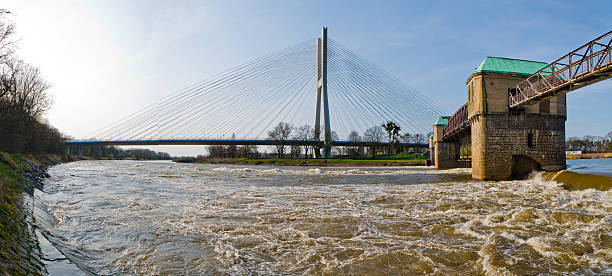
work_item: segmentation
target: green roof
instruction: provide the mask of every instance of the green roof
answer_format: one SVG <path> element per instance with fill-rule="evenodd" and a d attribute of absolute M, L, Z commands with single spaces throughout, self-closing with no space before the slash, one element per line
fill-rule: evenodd
<path fill-rule="evenodd" d="M 440 116 L 437 120 L 434 125 L 446 125 L 448 122 L 449 118 L 447 117 Z"/>
<path fill-rule="evenodd" d="M 541 62 L 507 58 L 495 57 L 486 57 L 476 69 L 473 73 L 486 72 L 505 73 L 509 74 L 530 75 L 535 73 L 548 65 L 547 63 Z"/>

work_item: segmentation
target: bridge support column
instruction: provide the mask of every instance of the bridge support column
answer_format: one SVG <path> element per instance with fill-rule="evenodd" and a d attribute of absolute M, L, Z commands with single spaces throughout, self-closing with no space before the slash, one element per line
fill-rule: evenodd
<path fill-rule="evenodd" d="M 434 164 L 436 168 L 441 169 L 457 168 L 461 166 L 458 161 L 459 150 L 459 146 L 457 142 L 451 141 L 444 141 L 443 136 L 443 132 L 445 121 L 449 117 L 440 117 L 437 122 L 433 127 L 433 136 L 431 140 L 433 144 L 429 147 L 433 148 L 432 157 L 432 164 Z"/>
<path fill-rule="evenodd" d="M 321 104 L 323 109 L 323 122 L 324 120 L 323 133 L 324 144 L 323 151 L 323 158 L 329 158 L 331 155 L 331 144 L 332 138 L 331 133 L 329 111 L 327 88 L 327 29 L 325 26 L 322 30 L 321 38 L 317 38 L 317 81 L 316 104 L 315 116 L 314 133 L 314 140 L 320 140 L 320 117 Z M 314 158 L 321 158 L 320 149 L 316 148 L 314 150 Z"/>
<path fill-rule="evenodd" d="M 433 135 L 428 138 L 429 148 L 430 160 L 430 164 L 435 165 L 435 147 L 433 139 Z"/>
<path fill-rule="evenodd" d="M 472 178 L 486 180 L 500 180 L 524 178 L 533 170 L 558 171 L 565 168 L 565 117 L 545 114 L 528 114 L 522 111 L 521 114 L 488 114 L 474 119 L 471 127 L 472 143 Z"/>
<path fill-rule="evenodd" d="M 458 146 L 456 143 L 448 142 L 436 142 L 435 145 L 435 151 L 437 154 L 435 158 L 435 164 L 436 168 L 441 169 L 457 168 L 461 166 L 458 161 Z"/>
<path fill-rule="evenodd" d="M 471 128 L 472 177 L 481 180 L 503 180 L 524 178 L 533 170 L 557 171 L 566 168 L 565 145 L 565 124 L 566 116 L 565 95 L 556 96 L 518 109 L 510 109 L 508 105 L 508 94 L 513 93 L 512 89 L 516 84 L 524 79 L 526 75 L 492 72 L 474 72 L 466 82 L 468 86 L 468 118 Z M 530 65 L 534 63 L 527 61 L 504 61 Z"/>

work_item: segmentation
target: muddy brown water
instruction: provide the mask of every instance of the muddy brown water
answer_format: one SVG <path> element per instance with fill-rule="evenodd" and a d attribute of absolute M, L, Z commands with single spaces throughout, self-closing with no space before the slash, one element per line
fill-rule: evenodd
<path fill-rule="evenodd" d="M 431 274 L 494 275 L 506 273 L 519 275 L 552 274 L 612 274 L 612 191 L 583 190 L 570 191 L 536 174 L 528 180 L 493 182 L 471 181 L 469 169 L 438 170 L 428 167 L 345 168 L 341 167 L 317 168 L 187 164 L 163 162 L 113 161 L 80 161 L 52 167 L 43 192 L 36 191 L 36 203 L 47 213 L 39 216 L 37 222 L 53 244 L 84 271 L 99 275 L 220 274 Z"/>

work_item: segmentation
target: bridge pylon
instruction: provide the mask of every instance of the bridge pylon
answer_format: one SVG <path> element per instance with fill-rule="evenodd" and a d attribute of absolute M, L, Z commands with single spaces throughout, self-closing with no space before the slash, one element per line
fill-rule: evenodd
<path fill-rule="evenodd" d="M 327 27 L 322 28 L 321 38 L 317 38 L 317 81 L 315 114 L 314 133 L 314 139 L 319 141 L 320 137 L 321 104 L 323 109 L 323 119 L 324 123 L 323 130 L 323 139 L 324 143 L 323 152 L 323 158 L 329 158 L 331 154 L 331 144 L 332 140 L 330 124 L 329 110 L 327 90 Z M 321 158 L 320 148 L 314 148 L 314 158 Z"/>

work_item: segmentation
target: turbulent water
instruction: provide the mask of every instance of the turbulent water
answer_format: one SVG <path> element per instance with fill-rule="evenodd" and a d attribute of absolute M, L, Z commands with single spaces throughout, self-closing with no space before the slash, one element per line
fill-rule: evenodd
<path fill-rule="evenodd" d="M 55 245 L 83 270 L 95 274 L 340 274 L 519 274 L 612 274 L 612 191 L 567 191 L 554 182 L 547 182 L 538 176 L 522 181 L 486 182 L 470 180 L 469 169 L 437 170 L 423 167 L 355 168 L 250 167 L 127 161 L 81 161 L 52 167 L 49 172 L 52 176 L 45 184 L 44 191 L 36 194 L 38 204 L 49 216 L 37 219 L 41 228 Z"/>

